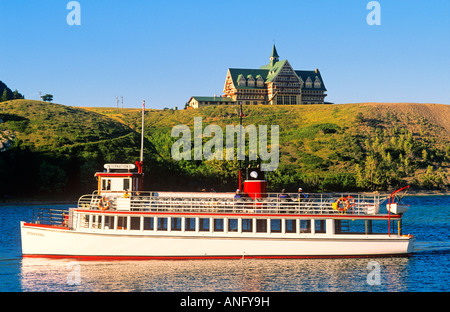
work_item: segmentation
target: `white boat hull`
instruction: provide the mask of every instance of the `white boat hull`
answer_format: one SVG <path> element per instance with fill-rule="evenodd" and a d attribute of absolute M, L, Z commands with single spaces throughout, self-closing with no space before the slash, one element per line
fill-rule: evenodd
<path fill-rule="evenodd" d="M 22 245 L 23 257 L 66 257 L 92 259 L 108 258 L 112 259 L 131 258 L 141 259 L 160 258 L 253 258 L 297 258 L 320 257 L 353 257 L 399 255 L 406 255 L 412 253 L 414 248 L 414 238 L 409 236 L 390 235 L 334 235 L 320 234 L 291 237 L 278 237 L 272 234 L 270 238 L 251 233 L 233 236 L 228 233 L 226 237 L 218 235 L 194 233 L 190 236 L 173 233 L 167 235 L 142 233 L 138 234 L 122 233 L 104 233 L 81 232 L 55 228 L 25 225 L 22 221 L 21 225 Z"/>

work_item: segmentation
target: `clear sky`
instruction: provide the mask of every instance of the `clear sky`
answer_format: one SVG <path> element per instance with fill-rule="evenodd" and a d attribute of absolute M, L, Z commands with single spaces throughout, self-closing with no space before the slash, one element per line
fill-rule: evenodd
<path fill-rule="evenodd" d="M 374 10 L 367 10 L 368 0 L 271 0 L 184 1 L 122 0 L 80 0 L 80 25 L 68 25 L 66 16 L 73 11 L 66 8 L 69 0 L 0 0 L 0 79 L 13 90 L 17 89 L 29 99 L 38 99 L 39 92 L 54 94 L 54 102 L 72 106 L 116 106 L 116 96 L 124 96 L 124 107 L 140 107 L 144 98 L 148 108 L 182 108 L 192 95 L 211 96 L 222 92 L 228 68 L 258 68 L 267 63 L 274 42 L 281 59 L 287 59 L 296 70 L 312 70 L 319 67 L 328 90 L 326 100 L 334 103 L 389 102 L 450 103 L 450 1 L 379 0 L 381 25 L 368 25 L 366 16 Z"/>

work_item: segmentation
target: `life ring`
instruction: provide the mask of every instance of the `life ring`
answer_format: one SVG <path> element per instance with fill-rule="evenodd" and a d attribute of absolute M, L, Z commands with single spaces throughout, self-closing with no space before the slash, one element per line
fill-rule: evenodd
<path fill-rule="evenodd" d="M 100 210 L 104 211 L 105 210 L 109 209 L 110 204 L 108 199 L 105 197 L 103 197 L 99 202 L 98 206 Z"/>
<path fill-rule="evenodd" d="M 339 211 L 345 213 L 348 208 L 350 207 L 350 203 L 348 199 L 349 198 L 342 197 L 338 199 L 336 203 L 336 206 Z M 344 204 L 344 206 L 342 207 L 339 206 L 340 202 L 343 202 Z"/>

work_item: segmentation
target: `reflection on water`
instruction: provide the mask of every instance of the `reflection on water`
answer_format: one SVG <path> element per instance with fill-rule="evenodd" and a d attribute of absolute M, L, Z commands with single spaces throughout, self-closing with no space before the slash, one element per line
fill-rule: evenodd
<path fill-rule="evenodd" d="M 40 259 L 24 258 L 22 262 L 21 277 L 22 291 L 167 291 L 171 292 L 188 291 L 243 291 L 296 291 L 408 291 L 408 262 L 412 260 L 408 258 L 326 259 L 264 260 L 255 259 L 233 260 L 137 261 L 120 261 L 102 262 L 92 261 L 76 262 L 68 260 Z M 367 280 L 368 274 L 374 273 L 368 263 L 375 260 L 379 265 L 379 283 L 371 286 Z"/>

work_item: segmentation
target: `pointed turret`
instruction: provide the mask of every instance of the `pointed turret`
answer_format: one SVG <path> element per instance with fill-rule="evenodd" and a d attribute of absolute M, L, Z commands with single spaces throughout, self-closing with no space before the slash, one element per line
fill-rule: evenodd
<path fill-rule="evenodd" d="M 275 44 L 273 46 L 272 52 L 270 58 L 270 66 L 272 66 L 277 62 L 279 61 L 279 56 L 276 49 Z"/>

